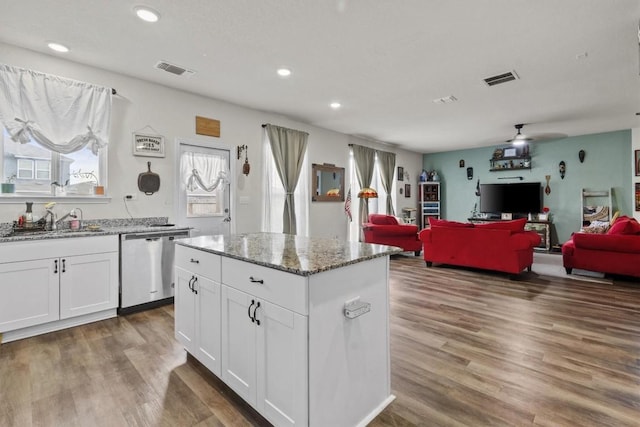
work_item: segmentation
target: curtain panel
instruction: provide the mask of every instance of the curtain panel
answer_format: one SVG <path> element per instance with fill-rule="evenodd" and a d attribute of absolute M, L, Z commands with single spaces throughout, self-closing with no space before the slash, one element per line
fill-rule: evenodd
<path fill-rule="evenodd" d="M 96 156 L 99 149 L 106 146 L 109 136 L 111 109 L 111 88 L 104 87 L 12 66 L 0 64 L 0 121 L 14 141 L 25 144 L 32 140 L 51 151 L 64 154 L 80 151 L 88 145 Z"/>
<path fill-rule="evenodd" d="M 380 176 L 383 187 L 387 195 L 386 202 L 386 214 L 395 216 L 395 213 L 393 205 L 392 191 L 393 179 L 395 171 L 396 157 L 395 153 L 393 153 L 382 151 L 377 151 L 378 163 L 380 170 Z"/>
<path fill-rule="evenodd" d="M 355 163 L 355 169 L 356 175 L 360 188 L 370 187 L 373 175 L 375 164 L 375 157 L 376 153 L 374 149 L 354 144 L 351 146 Z M 367 222 L 369 213 L 368 206 L 368 200 L 364 198 L 359 198 L 359 211 L 358 226 L 360 230 L 360 240 L 363 240 L 362 224 Z"/>
<path fill-rule="evenodd" d="M 297 234 L 294 192 L 298 182 L 304 159 L 308 141 L 308 133 L 269 124 L 264 125 L 270 145 L 273 157 L 275 161 L 277 171 L 285 190 L 285 198 L 283 214 L 283 233 L 292 234 Z"/>

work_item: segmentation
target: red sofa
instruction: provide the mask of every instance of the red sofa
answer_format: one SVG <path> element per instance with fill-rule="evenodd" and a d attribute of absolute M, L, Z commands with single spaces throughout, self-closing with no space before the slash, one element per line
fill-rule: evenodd
<path fill-rule="evenodd" d="M 422 243 L 418 238 L 418 226 L 414 224 L 404 224 L 398 223 L 396 217 L 390 215 L 374 214 L 370 214 L 368 218 L 368 222 L 363 224 L 364 239 L 366 243 L 372 243 L 399 247 L 406 251 L 413 251 L 419 257 L 422 247 Z"/>
<path fill-rule="evenodd" d="M 425 228 L 420 232 L 419 237 L 424 246 L 424 258 L 428 267 L 435 263 L 446 264 L 484 269 L 504 272 L 517 275 L 527 268 L 530 272 L 533 261 L 533 250 L 540 242 L 540 237 L 536 232 L 523 230 L 527 219 L 521 219 L 509 221 L 499 221 L 480 224 L 463 223 L 452 221 L 430 219 L 430 228 Z"/>
<path fill-rule="evenodd" d="M 591 271 L 629 276 L 640 277 L 640 225 L 635 219 L 622 216 L 617 219 L 605 234 L 594 234 L 581 232 L 573 234 L 571 239 L 562 245 L 563 264 L 567 273 L 570 274 L 574 268 Z"/>

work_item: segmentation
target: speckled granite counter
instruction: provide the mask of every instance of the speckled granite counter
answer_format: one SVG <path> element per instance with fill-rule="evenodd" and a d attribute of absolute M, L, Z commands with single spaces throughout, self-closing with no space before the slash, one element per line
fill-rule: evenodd
<path fill-rule="evenodd" d="M 247 234 L 203 236 L 176 240 L 177 244 L 253 263 L 299 275 L 306 276 L 375 258 L 402 252 L 401 248 L 379 245 L 375 245 L 324 238 L 311 238 L 275 233 L 249 233 Z"/>
<path fill-rule="evenodd" d="M 153 232 L 188 229 L 185 227 L 177 227 L 172 224 L 167 224 L 168 217 L 149 217 L 147 218 L 119 219 L 106 219 L 84 220 L 84 227 L 79 230 L 72 230 L 63 227 L 56 231 L 28 232 L 11 234 L 12 230 L 10 223 L 0 224 L 0 243 L 65 238 L 75 238 L 105 235 L 114 235 L 132 233 Z M 98 226 L 96 230 L 87 230 L 88 225 Z"/>

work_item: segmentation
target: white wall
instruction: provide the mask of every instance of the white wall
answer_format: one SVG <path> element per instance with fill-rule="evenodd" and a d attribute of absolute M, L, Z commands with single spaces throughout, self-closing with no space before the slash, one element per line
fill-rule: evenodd
<path fill-rule="evenodd" d="M 123 75 L 0 43 L 0 58 L 7 64 L 115 88 L 118 93 L 113 99 L 111 132 L 109 150 L 108 191 L 111 201 L 103 204 L 75 203 L 57 208 L 60 214 L 73 207 L 82 207 L 85 218 L 128 218 L 123 199 L 124 195 L 133 192 L 138 194 L 138 200 L 127 202 L 133 217 L 168 216 L 172 222 L 174 214 L 174 169 L 175 139 L 180 138 L 221 143 L 231 148 L 232 159 L 236 162 L 236 188 L 232 211 L 237 232 L 260 231 L 262 196 L 262 123 L 270 123 L 309 132 L 309 163 L 329 163 L 348 168 L 348 143 L 376 146 L 368 141 L 298 122 L 279 115 L 251 109 L 148 82 Z M 347 219 L 343 212 L 343 203 L 315 202 L 310 206 L 311 235 L 347 238 Z M 149 125 L 165 137 L 166 158 L 137 157 L 132 155 L 132 133 Z M 137 174 L 146 171 L 146 161 L 152 161 L 152 170 L 161 176 L 160 191 L 149 197 L 137 191 Z M 421 169 L 422 154 L 380 146 L 384 150 L 398 153 L 397 164 L 410 172 L 412 185 Z M 221 120 L 221 138 L 195 135 L 195 119 L 196 115 Z M 0 204 L 0 222 L 14 221 L 24 209 L 24 202 Z M 241 174 L 244 157 L 236 161 L 235 146 L 247 144 L 251 171 L 248 177 Z M 417 205 L 414 187 L 409 200 L 399 195 L 398 208 Z M 42 204 L 34 204 L 34 213 L 42 212 Z M 238 205 L 239 197 L 248 198 L 248 204 Z"/>

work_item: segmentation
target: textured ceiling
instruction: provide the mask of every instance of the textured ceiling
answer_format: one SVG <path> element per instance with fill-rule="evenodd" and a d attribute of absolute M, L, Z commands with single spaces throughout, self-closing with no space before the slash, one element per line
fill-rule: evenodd
<path fill-rule="evenodd" d="M 136 1 L 73 0 L 0 0 L 0 41 L 52 55 L 45 43 L 54 39 L 72 48 L 63 58 L 257 109 L 278 113 L 317 126 L 393 144 L 419 152 L 443 151 L 501 144 L 515 134 L 515 123 L 526 123 L 523 133 L 542 139 L 563 135 L 571 136 L 640 127 L 640 75 L 638 31 L 640 4 L 638 0 L 271 0 L 154 0 Z M 180 77 L 152 68 L 161 59 L 197 71 L 191 78 Z M 161 20 L 153 25 L 138 20 L 131 10 L 140 3 L 160 11 Z M 482 79 L 514 69 L 521 79 L 489 88 Z M 274 71 L 284 65 L 294 72 L 288 79 L 279 78 Z M 433 99 L 454 95 L 459 101 L 447 104 L 434 104 Z M 344 107 L 334 112 L 327 105 L 337 99 Z"/>

